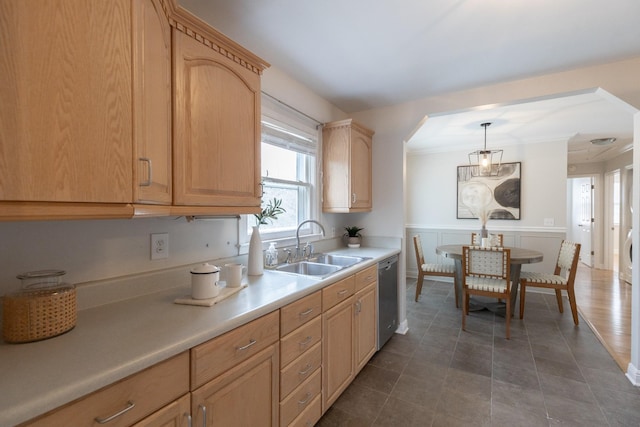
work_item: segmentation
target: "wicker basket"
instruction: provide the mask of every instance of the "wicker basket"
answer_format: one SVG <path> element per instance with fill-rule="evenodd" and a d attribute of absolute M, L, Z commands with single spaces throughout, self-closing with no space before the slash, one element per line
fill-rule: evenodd
<path fill-rule="evenodd" d="M 77 318 L 77 304 L 75 287 L 67 285 L 60 287 L 27 291 L 3 296 L 3 312 L 2 333 L 5 341 L 11 343 L 21 343 L 41 340 L 59 335 L 70 330 L 75 326 Z"/>

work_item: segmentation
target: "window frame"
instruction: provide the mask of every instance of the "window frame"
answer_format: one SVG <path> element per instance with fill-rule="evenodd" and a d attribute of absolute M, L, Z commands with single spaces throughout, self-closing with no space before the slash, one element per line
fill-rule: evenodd
<path fill-rule="evenodd" d="M 305 165 L 298 165 L 298 170 L 303 166 L 308 176 L 308 183 L 264 176 L 261 177 L 263 184 L 272 184 L 276 186 L 289 186 L 293 184 L 298 188 L 304 189 L 308 195 L 309 205 L 298 217 L 298 224 L 304 220 L 311 219 L 320 220 L 321 174 L 321 131 L 317 122 L 313 122 L 302 114 L 271 99 L 263 94 L 262 98 L 261 135 L 261 146 L 270 142 L 264 142 L 264 130 L 271 127 L 264 122 L 275 126 L 281 130 L 295 134 L 312 141 L 314 148 L 312 152 L 315 161 L 308 159 L 309 163 Z M 281 246 L 295 244 L 295 230 L 287 230 L 263 233 L 261 228 L 261 236 L 263 243 L 276 242 Z M 251 215 L 241 215 L 239 226 L 239 242 L 242 252 L 246 252 L 251 235 L 249 229 L 256 224 L 255 216 Z M 319 229 L 311 227 L 311 224 L 305 224 L 300 230 L 300 236 L 306 239 L 321 236 Z M 303 152 L 306 150 L 291 150 L 294 151 Z"/>

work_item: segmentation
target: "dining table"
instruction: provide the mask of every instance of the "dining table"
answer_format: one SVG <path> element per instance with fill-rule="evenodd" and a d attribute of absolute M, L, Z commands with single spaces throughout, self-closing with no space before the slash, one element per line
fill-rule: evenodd
<path fill-rule="evenodd" d="M 512 285 L 511 290 L 511 311 L 512 317 L 515 310 L 520 279 L 521 268 L 523 264 L 537 263 L 543 261 L 543 253 L 539 251 L 531 249 L 516 247 L 504 247 L 510 249 L 510 273 Z M 448 244 L 436 246 L 436 253 L 451 259 L 454 261 L 455 269 L 455 285 L 458 291 L 457 294 L 461 300 L 462 296 L 462 262 L 463 244 Z M 487 308 L 492 309 L 497 305 L 482 305 L 470 303 L 470 311 Z M 495 311 L 501 315 L 504 311 L 504 304 L 499 304 Z M 462 307 L 462 301 L 458 300 L 458 306 Z"/>

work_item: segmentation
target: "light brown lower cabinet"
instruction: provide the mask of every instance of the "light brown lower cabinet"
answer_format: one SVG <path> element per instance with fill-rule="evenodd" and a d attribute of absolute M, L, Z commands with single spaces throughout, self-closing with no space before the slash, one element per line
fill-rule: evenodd
<path fill-rule="evenodd" d="M 356 367 L 355 374 L 357 375 L 375 353 L 377 348 L 377 331 L 376 331 L 378 315 L 377 310 L 377 266 L 375 265 L 356 274 L 356 288 L 354 313 L 355 325 L 354 350 Z"/>
<path fill-rule="evenodd" d="M 321 402 L 322 378 L 321 374 L 322 352 L 322 323 L 321 319 L 322 293 L 318 291 L 283 307 L 280 311 L 280 326 L 281 330 L 280 347 L 281 351 L 280 364 L 280 426 L 305 425 L 313 426 L 321 417 Z"/>
<path fill-rule="evenodd" d="M 277 426 L 279 421 L 279 395 L 278 386 L 279 364 L 278 356 L 279 352 L 277 343 L 275 343 L 201 387 L 192 392 L 191 412 L 194 426 L 220 427 L 237 426 Z M 206 424 L 202 421 L 206 419 Z"/>
<path fill-rule="evenodd" d="M 353 347 L 354 337 L 354 297 L 352 295 L 323 314 L 323 413 L 327 410 L 337 399 L 344 390 L 349 386 L 355 375 L 354 371 L 355 367 Z"/>

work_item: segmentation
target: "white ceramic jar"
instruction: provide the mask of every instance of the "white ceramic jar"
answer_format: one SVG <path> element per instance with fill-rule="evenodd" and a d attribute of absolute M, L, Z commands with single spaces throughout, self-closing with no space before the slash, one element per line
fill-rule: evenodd
<path fill-rule="evenodd" d="M 220 270 L 217 266 L 205 263 L 194 268 L 190 271 L 191 275 L 192 297 L 194 299 L 207 299 L 216 297 L 219 293 L 219 288 L 218 283 L 220 274 Z"/>

